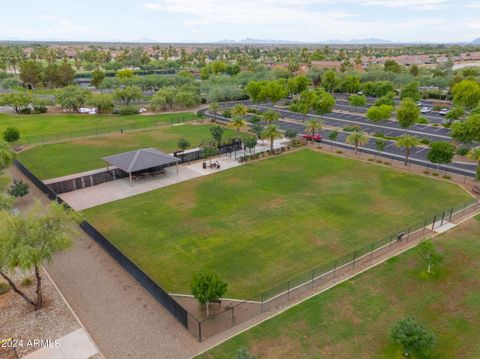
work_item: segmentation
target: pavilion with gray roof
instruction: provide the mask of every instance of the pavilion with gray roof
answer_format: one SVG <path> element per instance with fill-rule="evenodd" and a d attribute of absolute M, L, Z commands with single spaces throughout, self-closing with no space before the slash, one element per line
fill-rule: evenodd
<path fill-rule="evenodd" d="M 177 173 L 178 175 L 178 164 L 181 160 L 178 158 L 167 154 L 153 148 L 143 148 L 145 149 L 140 149 L 106 157 L 103 158 L 108 164 L 116 167 L 129 174 L 130 184 L 132 181 L 132 173 L 160 169 L 176 164 Z"/>

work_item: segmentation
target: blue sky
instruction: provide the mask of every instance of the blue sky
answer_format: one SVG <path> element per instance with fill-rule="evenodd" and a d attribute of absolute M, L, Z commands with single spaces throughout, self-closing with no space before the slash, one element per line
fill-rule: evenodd
<path fill-rule="evenodd" d="M 24 0 L 10 1 L 2 0 L 2 19 L 0 23 L 0 39 L 55 40 L 103 40 L 134 41 L 149 39 L 161 42 L 208 42 L 226 39 L 237 40 L 245 38 L 294 40 L 311 42 L 333 39 L 343 40 L 374 37 L 396 41 L 422 41 L 437 42 L 470 41 L 480 36 L 480 0 L 287 0 L 283 1 L 265 0 L 70 0 Z"/>

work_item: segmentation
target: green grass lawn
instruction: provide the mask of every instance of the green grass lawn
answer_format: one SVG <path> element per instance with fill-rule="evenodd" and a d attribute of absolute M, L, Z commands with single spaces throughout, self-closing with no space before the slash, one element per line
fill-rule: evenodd
<path fill-rule="evenodd" d="M 121 128 L 141 128 L 150 127 L 160 122 L 169 122 L 180 119 L 185 120 L 190 120 L 196 117 L 194 113 L 184 112 L 185 113 L 163 114 L 149 116 L 143 115 L 122 116 L 114 115 L 58 114 L 22 115 L 0 113 L 0 134 L 8 127 L 12 126 L 19 129 L 21 137 L 19 143 L 25 143 L 55 140 L 57 136 L 60 138 L 71 137 L 77 137 L 94 134 L 94 132 L 98 130 L 102 132 L 112 132 L 117 131 Z"/>
<path fill-rule="evenodd" d="M 418 322 L 432 330 L 436 334 L 437 344 L 428 358 L 452 358 L 475 359 L 480 357 L 480 260 L 480 216 L 436 238 L 435 243 L 444 256 L 444 263 L 434 268 L 435 276 L 426 279 L 421 274 L 426 268 L 414 249 L 388 261 L 375 268 L 309 300 L 241 334 L 213 349 L 201 357 L 205 359 L 231 359 L 239 348 L 245 348 L 259 358 L 403 358 L 400 348 L 389 338 L 388 331 L 393 322 L 408 315 L 415 317 Z"/>
<path fill-rule="evenodd" d="M 176 126 L 166 126 L 153 130 L 111 134 L 99 137 L 94 137 L 54 144 L 36 146 L 29 150 L 22 152 L 19 156 L 20 161 L 41 179 L 48 179 L 103 167 L 106 163 L 101 159 L 103 157 L 140 148 L 153 147 L 168 152 L 178 150 L 177 143 L 180 138 L 186 138 L 190 143 L 192 147 L 198 146 L 202 140 L 211 140 L 210 125 L 201 125 L 187 124 Z M 234 131 L 230 129 L 225 129 L 224 138 L 235 135 Z"/>
<path fill-rule="evenodd" d="M 191 279 L 198 271 L 215 271 L 230 284 L 226 297 L 249 298 L 306 271 L 349 253 L 369 243 L 383 238 L 408 225 L 433 217 L 434 213 L 469 199 L 469 195 L 456 185 L 356 161 L 305 149 L 289 154 L 252 163 L 210 176 L 200 178 L 87 210 L 87 218 L 108 238 L 164 288 L 174 293 L 189 293 Z"/>

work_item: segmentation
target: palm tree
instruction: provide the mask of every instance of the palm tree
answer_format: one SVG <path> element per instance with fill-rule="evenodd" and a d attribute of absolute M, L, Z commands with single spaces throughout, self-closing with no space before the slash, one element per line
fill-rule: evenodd
<path fill-rule="evenodd" d="M 246 121 L 242 118 L 238 116 L 234 116 L 228 126 L 234 128 L 238 131 L 239 133 L 241 128 L 247 125 Z"/>
<path fill-rule="evenodd" d="M 313 137 L 314 137 L 317 130 L 321 130 L 322 126 L 322 123 L 314 119 L 307 121 L 306 130 L 307 132 L 311 133 L 312 137 L 311 140 L 312 144 L 314 140 Z"/>
<path fill-rule="evenodd" d="M 246 115 L 248 113 L 248 109 L 245 105 L 241 104 L 237 104 L 232 108 L 231 113 L 233 116 L 237 116 L 241 117 Z"/>
<path fill-rule="evenodd" d="M 471 150 L 467 153 L 467 157 L 470 159 L 478 161 L 477 172 L 476 180 L 480 181 L 480 146 L 470 149 Z"/>
<path fill-rule="evenodd" d="M 361 131 L 360 130 L 356 130 L 346 138 L 346 143 L 353 145 L 354 145 L 356 155 L 358 152 L 358 147 L 361 146 L 365 145 L 368 141 L 368 137 Z"/>
<path fill-rule="evenodd" d="M 277 111 L 269 110 L 263 114 L 263 118 L 267 123 L 271 124 L 275 122 L 280 118 L 280 114 Z"/>
<path fill-rule="evenodd" d="M 216 121 L 216 117 L 218 112 L 220 108 L 219 104 L 216 102 L 214 102 L 210 104 L 208 108 L 210 112 L 211 112 L 214 114 L 214 118 Z"/>
<path fill-rule="evenodd" d="M 396 143 L 396 147 L 399 148 L 404 147 L 406 151 L 405 154 L 405 159 L 404 164 L 407 165 L 411 150 L 413 148 L 417 146 L 421 143 L 418 139 L 418 138 L 412 135 L 407 134 L 399 138 Z"/>
<path fill-rule="evenodd" d="M 276 125 L 271 124 L 265 127 L 262 133 L 262 138 L 265 139 L 269 139 L 270 141 L 270 149 L 273 153 L 273 144 L 275 139 L 277 138 L 281 138 L 282 134 L 278 129 Z"/>

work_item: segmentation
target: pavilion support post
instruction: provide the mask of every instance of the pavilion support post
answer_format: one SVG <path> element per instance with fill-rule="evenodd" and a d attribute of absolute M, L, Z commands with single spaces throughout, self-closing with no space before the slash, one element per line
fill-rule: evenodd
<path fill-rule="evenodd" d="M 129 176 L 130 187 L 131 185 L 132 187 L 132 175 L 130 171 Z"/>
<path fill-rule="evenodd" d="M 178 160 L 176 163 L 176 173 L 178 176 L 179 171 Z"/>

